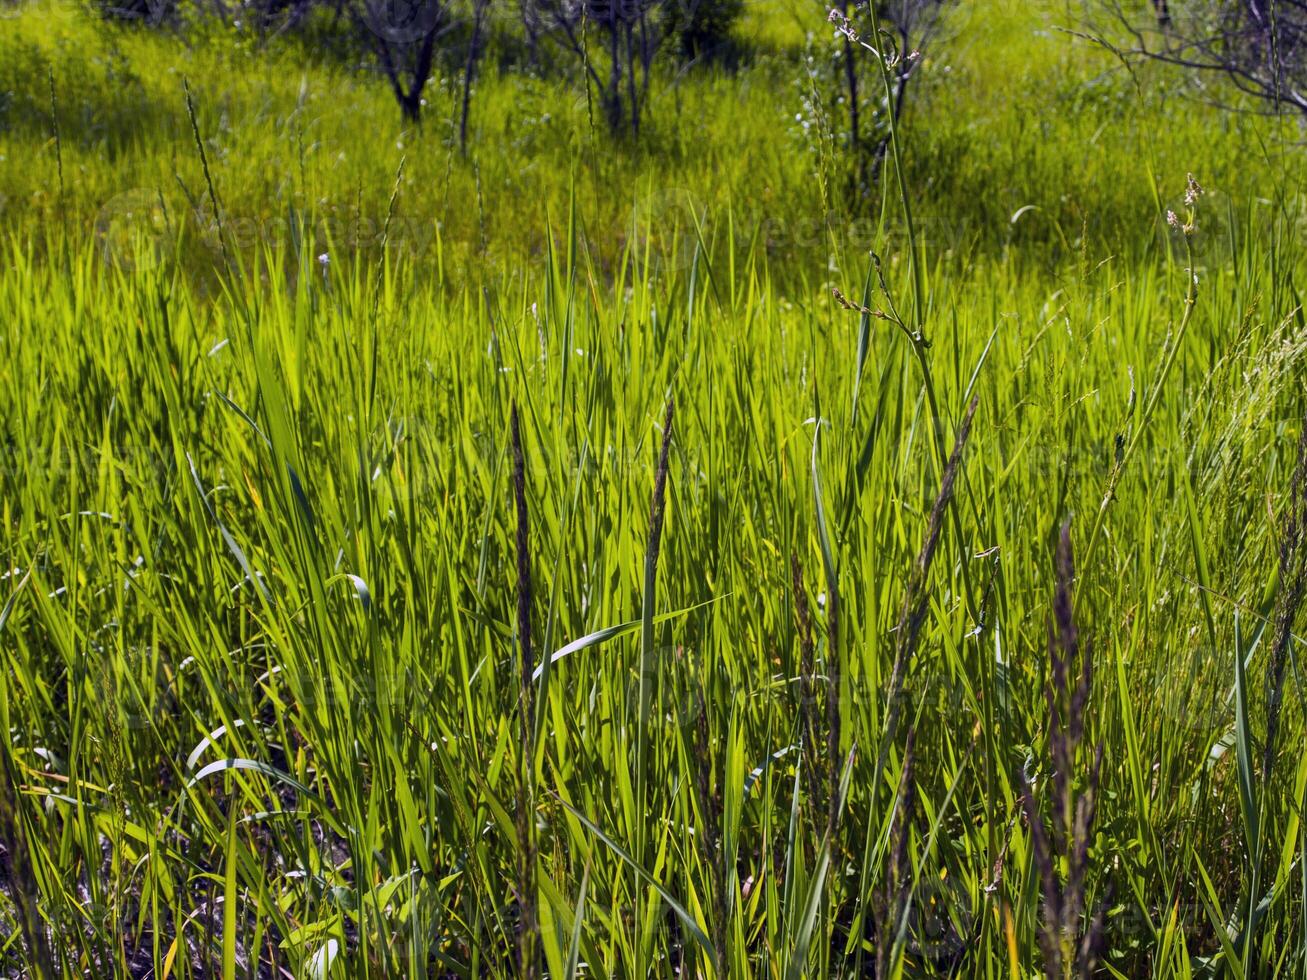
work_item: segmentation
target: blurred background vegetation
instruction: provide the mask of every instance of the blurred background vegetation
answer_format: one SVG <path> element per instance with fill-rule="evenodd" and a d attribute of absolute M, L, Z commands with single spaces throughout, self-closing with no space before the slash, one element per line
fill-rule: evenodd
<path fill-rule="evenodd" d="M 216 230 L 185 110 L 181 80 L 189 76 L 221 203 L 236 245 L 287 244 L 295 216 L 313 215 L 314 250 L 371 256 L 378 246 L 400 160 L 405 162 L 389 247 L 426 261 L 440 281 L 510 281 L 541 261 L 549 226 L 565 222 L 572 207 L 598 268 L 610 267 L 628 243 L 649 240 L 661 251 L 697 242 L 715 255 L 746 248 L 770 258 L 772 275 L 803 290 L 824 281 L 841 256 L 863 256 L 879 234 L 894 236 L 897 219 L 874 183 L 886 120 L 879 82 L 859 63 L 861 115 L 856 141 L 849 130 L 848 46 L 817 2 L 706 0 L 689 12 L 675 4 L 647 8 L 667 38 L 653 51 L 646 80 L 638 64 L 621 78 L 638 82 L 641 126 L 605 114 L 610 68 L 601 31 L 586 20 L 582 56 L 566 40 L 582 32 L 534 1 L 439 5 L 428 78 L 418 87 L 402 67 L 419 58 L 422 39 L 400 44 L 374 33 L 407 39 L 427 22 L 402 0 L 375 9 L 358 0 L 331 3 L 163 4 L 81 6 L 41 1 L 6 8 L 0 40 L 0 206 L 8 229 L 78 227 L 104 236 L 135 220 L 146 235 L 186 233 L 181 260 L 199 271 L 215 260 Z M 1131 62 L 1075 33 L 1092 26 L 1077 4 L 998 1 L 936 10 L 902 87 L 905 164 L 930 258 L 959 268 L 998 260 L 1052 270 L 1070 262 L 1144 253 L 1166 236 L 1159 179 L 1197 169 L 1228 219 L 1280 199 L 1295 167 L 1285 155 L 1300 133 L 1296 117 L 1231 110 L 1194 91 L 1193 73 L 1163 65 Z M 400 75 L 398 91 L 419 93 L 419 111 L 405 116 L 383 63 L 388 56 Z M 1239 92 L 1227 85 L 1223 102 L 1239 102 Z"/>

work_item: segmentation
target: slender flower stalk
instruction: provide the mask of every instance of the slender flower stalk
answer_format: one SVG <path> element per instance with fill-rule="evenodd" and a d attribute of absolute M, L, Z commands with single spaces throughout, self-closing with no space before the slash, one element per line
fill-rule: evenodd
<path fill-rule="evenodd" d="M 655 594 L 657 578 L 657 568 L 665 511 L 665 498 L 674 416 L 674 399 L 669 398 L 664 415 L 662 437 L 651 502 L 649 534 L 645 557 L 641 625 L 641 635 L 634 767 L 635 801 L 639 815 L 647 812 L 647 772 L 651 763 L 646 754 L 652 696 L 659 674 L 659 666 L 654 645 Z M 645 828 L 641 821 L 636 827 L 635 846 L 637 859 L 644 856 Z M 634 936 L 636 942 L 641 931 L 642 903 L 637 902 Z"/>
<path fill-rule="evenodd" d="M 639 699 L 641 731 L 648 716 L 651 691 L 652 672 L 654 668 L 653 631 L 653 618 L 654 592 L 665 510 L 665 497 L 674 414 L 674 400 L 669 399 L 665 412 L 661 443 L 651 504 L 648 542 L 645 559 L 645 573 L 642 618 L 641 667 L 639 687 Z"/>
<path fill-rule="evenodd" d="M 1263 762 L 1263 777 L 1269 788 L 1275 761 L 1283 696 L 1283 681 L 1295 624 L 1307 590 L 1307 421 L 1305 421 L 1298 448 L 1298 457 L 1290 487 L 1288 505 L 1283 521 L 1279 557 L 1279 594 L 1274 613 L 1274 639 L 1266 669 L 1267 715 L 1267 731 Z"/>
<path fill-rule="evenodd" d="M 528 511 L 526 499 L 525 468 L 518 409 L 515 403 L 511 408 L 510 425 L 513 461 L 513 487 L 517 520 L 516 544 L 517 556 L 517 630 L 520 654 L 519 695 L 518 713 L 520 734 L 518 761 L 518 794 L 516 818 L 516 830 L 518 838 L 518 897 L 520 910 L 519 937 L 519 976 L 529 979 L 536 977 L 535 942 L 538 931 L 535 906 L 536 902 L 533 775 L 535 754 L 532 674 L 534 670 L 531 630 L 532 588 L 529 549 Z"/>
<path fill-rule="evenodd" d="M 642 745 L 645 725 L 648 719 L 654 673 L 656 669 L 653 630 L 656 576 L 665 510 L 665 496 L 674 413 L 674 401 L 669 399 L 665 412 L 662 437 L 651 503 L 648 543 L 645 556 L 641 646 L 641 666 L 639 678 L 639 728 L 638 739 Z M 636 755 L 642 767 L 644 761 L 642 751 Z"/>
<path fill-rule="evenodd" d="M 828 596 L 827 620 L 828 642 L 826 662 L 827 686 L 827 798 L 828 802 L 827 825 L 827 837 L 832 839 L 840 816 L 839 768 L 835 761 L 840 758 L 841 738 L 841 718 L 840 705 L 842 672 L 841 665 L 842 652 L 839 644 L 840 602 L 837 590 L 831 589 Z"/>
<path fill-rule="evenodd" d="M 802 730 L 803 765 L 806 776 L 807 793 L 814 810 L 822 797 L 829 757 L 823 759 L 818 753 L 817 698 L 815 672 L 815 644 L 811 611 L 803 580 L 802 569 L 797 555 L 791 553 L 791 574 L 800 651 L 799 666 L 799 713 Z"/>

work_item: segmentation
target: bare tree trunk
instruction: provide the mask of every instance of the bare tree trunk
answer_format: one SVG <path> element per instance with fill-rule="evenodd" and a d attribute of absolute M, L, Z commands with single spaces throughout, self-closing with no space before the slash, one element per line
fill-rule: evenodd
<path fill-rule="evenodd" d="M 627 69 L 627 83 L 632 135 L 638 139 L 640 127 L 640 107 L 637 89 L 636 66 L 633 38 L 634 25 L 628 18 L 625 23 L 625 42 Z"/>
<path fill-rule="evenodd" d="M 438 19 L 421 38 L 412 65 L 411 77 L 405 79 L 404 65 L 397 57 L 391 43 L 351 6 L 350 13 L 360 27 L 372 35 L 377 54 L 401 111 L 404 120 L 415 125 L 420 124 L 423 91 L 431 73 L 437 36 L 443 32 Z"/>
<path fill-rule="evenodd" d="M 392 72 L 391 79 L 404 119 L 416 125 L 421 125 L 422 92 L 429 77 L 433 60 L 435 38 L 436 32 L 433 30 L 424 36 L 419 47 L 411 79 L 406 90 L 397 69 Z M 389 55 L 382 61 L 389 66 L 387 70 L 391 72 L 394 64 L 393 59 Z M 382 40 L 381 45 L 388 51 L 388 45 Z"/>
<path fill-rule="evenodd" d="M 538 64 L 539 31 L 535 11 L 532 6 L 532 0 L 519 0 L 518 8 L 528 52 L 528 64 L 534 67 Z"/>
<path fill-rule="evenodd" d="M 669 34 L 665 21 L 670 0 L 535 0 L 536 8 L 550 18 L 560 37 L 581 61 L 587 80 L 587 106 L 589 102 L 592 81 L 611 134 L 638 136 L 645 123 L 644 108 L 647 102 L 652 66 L 660 46 Z M 598 65 L 591 62 L 586 37 L 587 25 L 605 35 L 599 43 L 608 59 L 606 75 L 601 57 Z"/>
<path fill-rule="evenodd" d="M 655 52 L 656 40 L 651 39 L 648 27 L 647 10 L 642 6 L 640 13 L 641 56 L 642 76 L 639 96 L 642 105 L 647 99 L 651 68 Z"/>
<path fill-rule="evenodd" d="M 467 144 L 467 135 L 471 96 L 471 90 L 478 61 L 480 57 L 481 34 L 484 20 L 485 10 L 489 0 L 474 0 L 474 21 L 465 66 L 459 129 L 459 142 L 461 155 L 466 156 Z"/>
<path fill-rule="evenodd" d="M 906 62 L 895 74 L 895 91 L 891 109 L 892 123 L 896 127 L 901 120 L 905 104 L 908 85 L 912 72 L 911 62 Z M 879 140 L 870 156 L 870 181 L 874 183 L 878 181 L 890 146 L 890 137 L 888 133 Z M 905 45 L 908 39 L 901 39 Z"/>
<path fill-rule="evenodd" d="M 419 48 L 411 79 L 407 90 L 404 89 L 397 74 L 392 81 L 399 97 L 402 114 L 406 120 L 416 124 L 421 124 L 422 93 L 430 75 L 434 51 L 435 33 L 434 29 L 423 38 Z"/>
<path fill-rule="evenodd" d="M 610 77 L 605 98 L 606 108 L 610 129 L 617 133 L 622 128 L 624 116 L 621 92 L 621 70 L 619 29 L 615 12 L 610 12 L 608 25 L 610 56 Z"/>
<path fill-rule="evenodd" d="M 850 149 L 856 166 L 851 178 L 855 185 L 852 189 L 854 197 L 865 184 L 867 162 L 862 143 L 859 101 L 859 90 L 857 68 L 855 61 L 857 48 L 846 34 L 843 39 L 845 78 L 849 108 L 849 135 Z M 850 6 L 848 0 L 840 0 L 840 13 L 848 21 Z"/>

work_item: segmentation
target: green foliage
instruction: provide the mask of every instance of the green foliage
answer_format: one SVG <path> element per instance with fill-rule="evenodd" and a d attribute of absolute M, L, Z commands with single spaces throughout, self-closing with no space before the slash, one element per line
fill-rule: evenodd
<path fill-rule="evenodd" d="M 6 830 L 0 973 L 71 976 L 523 976 L 518 949 L 535 947 L 548 976 L 865 976 L 1031 976 L 1045 967 L 1037 937 L 1070 866 L 1040 870 L 1021 795 L 1048 818 L 1056 780 L 1048 620 L 1070 609 L 1093 674 L 1072 759 L 1103 746 L 1092 834 L 1084 837 L 1084 916 L 1103 913 L 1101 961 L 1113 976 L 1282 975 L 1304 967 L 1304 704 L 1292 634 L 1273 780 L 1261 764 L 1282 528 L 1306 402 L 1299 152 L 1274 120 L 1234 120 L 1103 73 L 1111 62 L 1046 29 L 1062 10 L 1002 2 L 955 21 L 900 132 L 912 222 L 896 190 L 860 215 L 831 207 L 832 166 L 793 122 L 804 37 L 746 10 L 739 33 L 771 49 L 735 73 L 693 72 L 671 87 L 647 147 L 613 147 L 563 79 L 487 72 L 468 160 L 447 128 L 458 84 L 438 78 L 424 131 L 402 130 L 378 81 L 290 43 L 258 47 L 223 32 L 189 54 L 150 32 L 115 30 L 54 5 L 20 12 L 0 43 L 0 200 L 7 234 L 0 246 L 0 516 L 1 826 Z M 518 406 L 532 607 L 519 618 L 519 528 L 508 420 Z M 1054 544 L 1068 517 L 1078 566 L 1055 600 Z M 524 622 L 540 669 L 524 677 Z M 540 939 L 518 943 L 528 904 Z M 1185 210 L 1186 172 L 1207 190 Z"/>

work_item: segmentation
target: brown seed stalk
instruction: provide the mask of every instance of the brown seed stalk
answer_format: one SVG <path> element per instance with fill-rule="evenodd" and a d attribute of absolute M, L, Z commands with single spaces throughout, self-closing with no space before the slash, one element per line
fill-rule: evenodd
<path fill-rule="evenodd" d="M 1074 575 L 1069 523 L 1061 528 L 1055 564 L 1057 580 L 1048 632 L 1050 676 L 1044 693 L 1049 717 L 1050 791 L 1051 826 L 1044 820 L 1033 790 L 1023 772 L 1020 777 L 1023 792 L 1022 803 L 1029 827 L 1035 869 L 1039 875 L 1043 899 L 1039 938 L 1046 974 L 1051 980 L 1092 974 L 1103 929 L 1103 912 L 1101 906 L 1082 931 L 1080 922 L 1087 909 L 1087 880 L 1090 848 L 1103 756 L 1103 743 L 1096 745 L 1083 785 L 1077 789 L 1075 775 L 1083 740 L 1092 680 L 1092 647 L 1081 648 L 1078 629 L 1073 617 Z M 1079 675 L 1073 686 L 1072 677 L 1079 659 Z M 1059 874 L 1059 866 L 1066 869 L 1065 882 Z"/>

